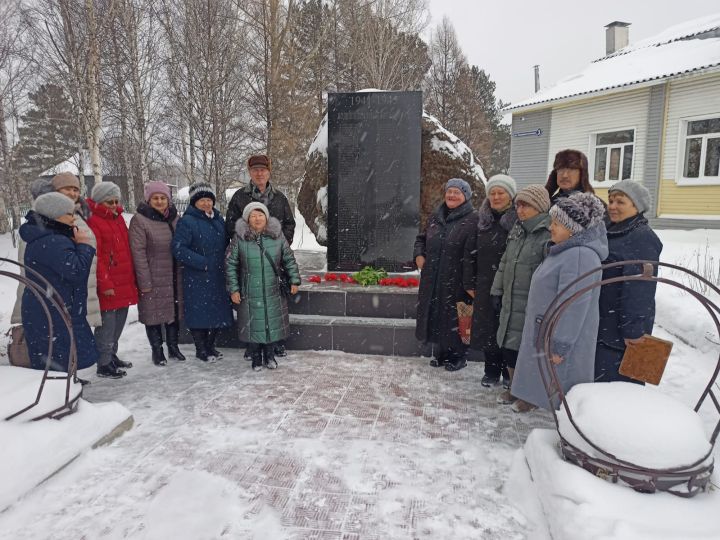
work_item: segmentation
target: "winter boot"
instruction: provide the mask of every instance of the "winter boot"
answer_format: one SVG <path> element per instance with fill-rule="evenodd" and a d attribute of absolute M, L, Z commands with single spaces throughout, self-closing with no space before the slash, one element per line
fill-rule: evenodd
<path fill-rule="evenodd" d="M 167 361 L 163 349 L 163 342 L 161 325 L 146 325 L 146 332 L 152 351 L 152 360 L 155 365 L 159 366 L 163 366 L 167 364 Z"/>
<path fill-rule="evenodd" d="M 500 378 L 498 377 L 493 377 L 488 375 L 484 375 L 482 378 L 481 382 L 481 386 L 488 388 L 498 385 L 500 382 Z"/>
<path fill-rule="evenodd" d="M 123 377 L 126 373 L 122 370 L 117 367 L 113 362 L 109 362 L 111 363 L 101 366 L 97 366 L 97 376 L 105 378 L 119 379 Z"/>
<path fill-rule="evenodd" d="M 517 401 L 516 397 L 512 395 L 511 390 L 512 378 L 514 374 L 514 368 L 507 368 L 508 375 L 507 379 L 508 381 L 508 385 L 502 393 L 496 399 L 497 403 L 502 404 L 511 405 Z"/>
<path fill-rule="evenodd" d="M 179 324 L 176 322 L 165 324 L 168 355 L 170 358 L 174 358 L 179 361 L 185 361 L 186 357 L 181 352 L 178 345 L 179 331 Z"/>
<path fill-rule="evenodd" d="M 263 367 L 263 350 L 261 345 L 256 343 L 248 343 L 247 350 L 249 351 L 252 362 L 252 367 L 253 371 L 261 371 Z"/>
<path fill-rule="evenodd" d="M 439 349 L 436 354 L 435 358 L 432 359 L 429 363 L 430 366 L 435 367 L 442 367 L 446 364 L 448 357 L 448 351 L 444 349 Z"/>
<path fill-rule="evenodd" d="M 457 371 L 467 366 L 467 356 L 466 351 L 461 351 L 449 350 L 449 358 L 444 368 L 448 371 Z"/>
<path fill-rule="evenodd" d="M 216 337 L 219 329 L 214 328 L 208 330 L 206 341 L 206 348 L 209 356 L 213 356 L 216 360 L 223 359 L 223 353 L 216 349 L 215 346 Z"/>
<path fill-rule="evenodd" d="M 530 403 L 520 399 L 518 399 L 512 404 L 511 408 L 513 412 L 520 413 L 525 413 L 530 412 L 538 408 L 538 407 Z"/>
<path fill-rule="evenodd" d="M 266 368 L 273 370 L 278 368 L 278 364 L 275 358 L 275 345 L 271 343 L 269 344 L 264 344 L 262 354 L 263 352 L 263 363 Z"/>
<path fill-rule="evenodd" d="M 196 352 L 195 357 L 205 362 L 210 362 L 210 357 L 206 348 L 207 330 L 205 329 L 190 329 L 191 333 L 195 346 Z M 213 357 L 213 362 L 215 361 L 215 357 Z"/>
<path fill-rule="evenodd" d="M 113 362 L 117 367 L 126 369 L 128 368 L 132 368 L 133 366 L 132 362 L 127 362 L 120 359 L 119 358 L 116 354 L 113 354 Z"/>

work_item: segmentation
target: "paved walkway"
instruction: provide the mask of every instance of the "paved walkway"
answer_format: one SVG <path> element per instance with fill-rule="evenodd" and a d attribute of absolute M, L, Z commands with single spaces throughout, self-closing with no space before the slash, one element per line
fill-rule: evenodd
<path fill-rule="evenodd" d="M 126 330 L 131 344 L 120 356 L 137 364 L 122 381 L 94 379 L 84 395 L 91 401 L 116 400 L 127 406 L 135 415 L 136 427 L 109 447 L 88 453 L 0 517 L 0 538 L 25 539 L 203 538 L 382 539 L 432 539 L 524 538 L 524 520 L 501 493 L 514 450 L 522 444 L 531 428 L 552 425 L 545 413 L 518 415 L 494 403 L 496 392 L 481 389 L 482 363 L 454 373 L 429 367 L 425 359 L 367 357 L 338 353 L 291 352 L 276 371 L 252 372 L 241 351 L 226 350 L 226 358 L 216 365 L 204 365 L 188 355 L 188 361 L 157 368 L 150 364 L 141 325 L 135 323 Z M 193 523 L 202 533 L 192 532 Z"/>

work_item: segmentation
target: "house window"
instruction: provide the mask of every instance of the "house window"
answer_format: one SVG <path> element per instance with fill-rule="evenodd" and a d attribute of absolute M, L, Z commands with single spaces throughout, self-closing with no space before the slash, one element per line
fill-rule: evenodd
<path fill-rule="evenodd" d="M 718 180 L 720 171 L 720 117 L 699 120 L 687 121 L 686 126 L 683 165 L 683 178 L 690 179 L 707 179 Z"/>
<path fill-rule="evenodd" d="M 599 183 L 628 179 L 632 177 L 634 148 L 634 129 L 598 133 L 594 135 L 594 162 L 593 181 Z"/>

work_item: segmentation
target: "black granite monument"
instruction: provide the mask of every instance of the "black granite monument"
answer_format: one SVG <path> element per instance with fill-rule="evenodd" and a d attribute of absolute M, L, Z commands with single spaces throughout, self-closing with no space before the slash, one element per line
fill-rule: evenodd
<path fill-rule="evenodd" d="M 356 271 L 369 264 L 396 273 L 413 269 L 412 249 L 419 225 L 422 92 L 363 92 L 330 94 L 328 108 L 328 213 L 327 254 L 328 270 Z"/>

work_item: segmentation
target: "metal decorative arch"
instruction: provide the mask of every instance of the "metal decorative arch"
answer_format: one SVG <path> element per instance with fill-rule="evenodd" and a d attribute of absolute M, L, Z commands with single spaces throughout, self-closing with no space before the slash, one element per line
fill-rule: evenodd
<path fill-rule="evenodd" d="M 17 274 L 4 269 L 0 268 L 0 276 L 12 278 L 22 283 L 25 288 L 31 291 L 42 307 L 48 323 L 49 336 L 54 335 L 54 327 L 50 307 L 56 309 L 59 314 L 63 324 L 69 333 L 69 354 L 68 371 L 64 376 L 49 374 L 53 348 L 53 339 L 48 339 L 48 353 L 45 367 L 36 396 L 33 402 L 5 418 L 7 422 L 29 411 L 38 405 L 48 380 L 65 380 L 65 397 L 62 405 L 42 414 L 35 416 L 31 420 L 39 420 L 45 418 L 59 419 L 76 411 L 82 393 L 82 387 L 77 394 L 71 397 L 71 383 L 77 383 L 77 353 L 71 318 L 62 299 L 52 286 L 43 276 L 33 269 L 17 261 L 5 258 L 0 258 L 0 263 L 9 263 L 20 268 L 23 274 Z M 30 279 L 29 275 L 35 279 Z"/>
<path fill-rule="evenodd" d="M 574 419 L 561 385 L 554 364 L 551 360 L 551 345 L 554 332 L 559 320 L 567 308 L 580 297 L 594 289 L 609 284 L 620 282 L 645 281 L 666 284 L 683 290 L 700 302 L 712 319 L 720 339 L 720 308 L 706 296 L 675 280 L 654 275 L 655 268 L 665 267 L 690 275 L 720 296 L 720 288 L 699 274 L 680 266 L 662 262 L 642 260 L 630 260 L 606 264 L 580 276 L 561 290 L 543 315 L 535 345 L 540 374 L 548 396 L 561 443 L 561 448 L 564 458 L 598 476 L 616 482 L 620 480 L 639 491 L 646 492 L 665 491 L 683 497 L 691 497 L 707 489 L 715 463 L 711 458 L 720 430 L 720 400 L 713 388 L 720 372 L 720 353 L 711 377 L 693 409 L 697 413 L 709 397 L 718 415 L 718 420 L 710 438 L 710 448 L 702 458 L 687 466 L 663 469 L 646 467 L 619 458 L 609 451 L 602 448 L 587 437 Z M 584 280 L 606 269 L 629 265 L 642 266 L 642 274 L 615 277 L 597 281 L 580 289 L 568 296 L 569 292 Z M 602 457 L 592 456 L 571 443 L 560 433 L 557 412 L 562 406 L 570 423 L 580 437 Z"/>

